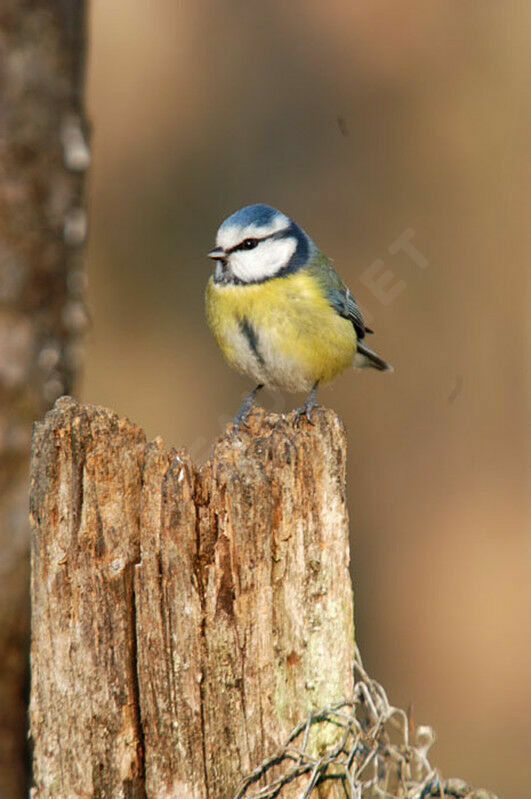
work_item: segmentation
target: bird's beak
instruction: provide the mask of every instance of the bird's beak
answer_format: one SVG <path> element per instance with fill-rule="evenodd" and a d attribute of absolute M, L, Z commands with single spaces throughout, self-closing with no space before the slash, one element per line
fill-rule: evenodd
<path fill-rule="evenodd" d="M 214 249 L 208 253 L 208 257 L 213 259 L 216 260 L 223 260 L 226 256 L 225 251 L 220 247 Z"/>

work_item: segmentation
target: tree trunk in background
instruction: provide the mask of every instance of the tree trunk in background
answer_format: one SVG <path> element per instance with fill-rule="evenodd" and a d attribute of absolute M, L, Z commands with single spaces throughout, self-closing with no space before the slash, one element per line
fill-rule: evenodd
<path fill-rule="evenodd" d="M 71 390 L 80 357 L 80 335 L 87 321 L 82 299 L 83 279 L 80 250 L 86 231 L 86 217 L 83 208 L 83 173 L 89 162 L 82 103 L 85 44 L 85 2 L 68 2 L 3 0 L 0 19 L 0 555 L 0 797 L 8 799 L 25 795 L 28 781 L 25 753 L 26 721 L 25 685 L 27 678 L 29 614 L 29 527 L 27 515 L 28 457 L 32 422 L 43 414 L 57 396 Z"/>
<path fill-rule="evenodd" d="M 163 797 L 228 799 L 241 778 L 272 753 L 309 711 L 353 694 L 354 633 L 347 511 L 345 501 L 345 438 L 342 426 L 332 411 L 315 411 L 313 427 L 256 411 L 250 419 L 250 432 L 218 440 L 211 461 L 198 470 L 185 452 L 165 449 L 160 439 L 148 444 L 141 429 L 105 409 L 82 406 L 64 397 L 36 428 L 32 458 L 31 515 L 33 528 L 31 733 L 34 749 L 34 796 L 43 799 L 62 797 Z M 311 745 L 318 753 L 340 734 L 331 724 L 315 734 Z M 282 798 L 299 796 L 304 783 L 297 779 L 282 790 Z"/>

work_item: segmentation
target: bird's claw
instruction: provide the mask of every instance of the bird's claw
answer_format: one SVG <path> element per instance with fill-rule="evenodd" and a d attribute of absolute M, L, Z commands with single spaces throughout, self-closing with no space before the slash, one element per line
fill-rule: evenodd
<path fill-rule="evenodd" d="M 248 431 L 250 426 L 246 423 L 250 412 L 250 408 L 249 411 L 242 415 L 237 414 L 233 420 L 233 431 L 234 435 L 238 435 L 241 430 Z"/>
<path fill-rule="evenodd" d="M 318 407 L 318 403 L 314 402 L 307 402 L 302 406 L 298 408 L 294 411 L 294 424 L 300 424 L 301 420 L 305 416 L 308 423 L 313 426 L 315 424 L 311 419 L 311 413 L 313 409 Z"/>
<path fill-rule="evenodd" d="M 247 424 L 247 419 L 253 409 L 256 395 L 264 386 L 260 383 L 253 391 L 244 398 L 238 411 L 233 420 L 233 434 L 238 435 L 241 428 L 249 431 L 249 427 Z"/>

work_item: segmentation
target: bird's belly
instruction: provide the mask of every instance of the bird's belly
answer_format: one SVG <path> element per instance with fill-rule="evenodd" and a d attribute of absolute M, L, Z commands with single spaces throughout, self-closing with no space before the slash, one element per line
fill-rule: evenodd
<path fill-rule="evenodd" d="M 309 391 L 316 382 L 326 383 L 352 364 L 355 347 L 355 337 L 350 334 L 352 327 L 349 323 L 339 336 L 337 330 L 301 329 L 284 318 L 281 322 L 273 324 L 246 323 L 253 332 L 253 347 L 240 323 L 228 326 L 219 344 L 230 364 L 239 371 L 248 375 L 257 383 L 262 383 L 270 387 L 292 392 Z"/>
<path fill-rule="evenodd" d="M 316 382 L 326 382 L 351 363 L 353 356 L 349 353 L 339 363 L 337 349 L 327 346 L 328 342 L 317 336 L 308 335 L 308 331 L 295 330 L 284 320 L 283 326 L 268 328 L 260 326 L 258 336 L 259 348 L 265 362 L 265 383 L 272 387 L 288 391 L 309 391 Z"/>
<path fill-rule="evenodd" d="M 227 325 L 226 327 L 218 338 L 218 343 L 226 359 L 231 366 L 238 371 L 249 376 L 257 383 L 269 385 L 268 373 L 266 369 L 265 362 L 259 353 L 253 349 L 238 320 L 235 319 L 232 324 Z"/>
<path fill-rule="evenodd" d="M 261 287 L 238 287 L 213 293 L 210 300 L 209 320 L 219 345 L 230 365 L 249 376 L 258 383 L 288 391 L 309 391 L 316 382 L 326 383 L 352 364 L 356 348 L 356 336 L 352 323 L 337 314 L 324 298 L 301 290 L 299 285 L 290 287 L 290 278 L 283 281 L 271 281 Z"/>

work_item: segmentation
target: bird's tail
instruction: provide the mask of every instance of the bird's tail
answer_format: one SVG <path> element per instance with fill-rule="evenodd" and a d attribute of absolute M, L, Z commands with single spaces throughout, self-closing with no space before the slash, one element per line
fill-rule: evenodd
<path fill-rule="evenodd" d="M 388 363 L 371 350 L 366 344 L 359 342 L 357 344 L 357 351 L 354 357 L 353 365 L 357 368 L 362 368 L 371 367 L 381 371 L 388 371 L 393 372 L 394 370 L 391 364 Z"/>

